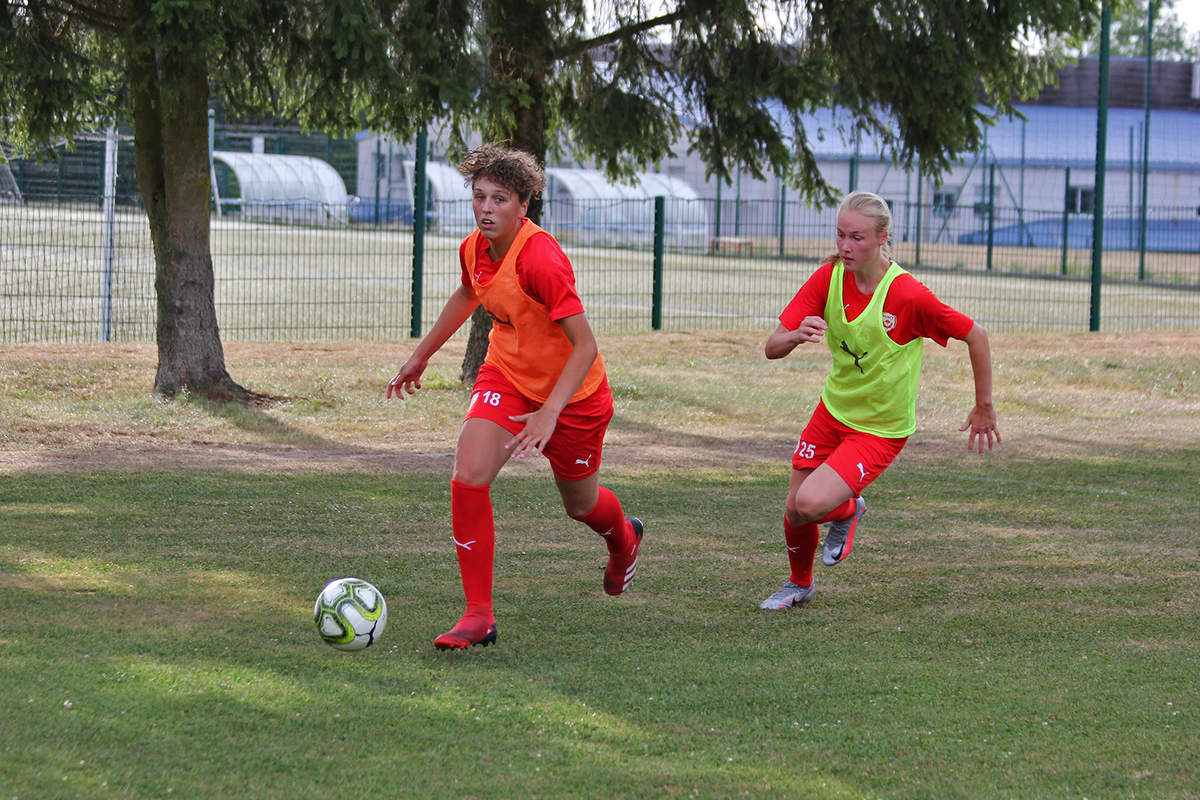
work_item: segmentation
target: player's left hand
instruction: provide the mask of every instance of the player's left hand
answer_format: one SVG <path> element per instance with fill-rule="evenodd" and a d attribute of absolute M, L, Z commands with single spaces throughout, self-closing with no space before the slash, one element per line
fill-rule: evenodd
<path fill-rule="evenodd" d="M 997 425 L 997 419 L 994 407 L 990 406 L 984 407 L 977 405 L 970 411 L 964 424 L 959 428 L 960 432 L 970 429 L 968 440 L 968 452 L 977 449 L 980 455 L 984 454 L 985 444 L 987 451 L 993 449 L 994 444 L 999 444 L 1001 440 Z"/>
<path fill-rule="evenodd" d="M 522 458 L 531 454 L 541 454 L 553 433 L 557 422 L 557 415 L 544 407 L 531 413 L 509 416 L 515 422 L 525 422 L 525 427 L 506 444 L 506 448 L 511 449 L 513 457 Z"/>

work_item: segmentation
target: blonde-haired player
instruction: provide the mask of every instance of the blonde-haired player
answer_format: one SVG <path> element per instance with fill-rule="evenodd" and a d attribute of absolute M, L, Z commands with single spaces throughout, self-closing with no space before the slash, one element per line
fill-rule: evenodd
<path fill-rule="evenodd" d="M 916 427 L 915 403 L 925 337 L 945 346 L 951 337 L 965 341 L 974 376 L 975 402 L 960 430 L 969 430 L 968 449 L 990 450 L 1000 439 L 992 396 L 992 371 L 989 340 L 985 329 L 949 306 L 890 258 L 888 247 L 892 218 L 886 203 L 874 193 L 854 192 L 842 199 L 837 218 L 837 252 L 812 274 L 781 314 L 780 323 L 763 348 L 768 359 L 784 358 L 801 344 L 826 342 L 833 359 L 819 402 L 793 453 L 791 478 L 785 506 L 784 529 L 790 572 L 782 587 L 760 603 L 763 609 L 782 610 L 809 602 L 814 594 L 813 565 L 819 541 L 819 524 L 829 522 L 822 559 L 827 567 L 838 564 L 850 554 L 858 523 L 867 508 L 861 492 L 890 465 Z"/>

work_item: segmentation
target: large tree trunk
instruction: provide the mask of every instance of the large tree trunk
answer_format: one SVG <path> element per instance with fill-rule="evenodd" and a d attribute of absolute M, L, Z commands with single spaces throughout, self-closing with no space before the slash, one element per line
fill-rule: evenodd
<path fill-rule="evenodd" d="M 509 98 L 512 130 L 502 132 L 502 137 L 510 140 L 513 147 L 529 152 L 544 164 L 547 149 L 546 132 L 547 72 L 551 64 L 551 56 L 547 49 L 553 38 L 547 28 L 547 8 L 544 0 L 518 0 L 503 4 L 503 9 L 487 20 L 494 40 L 489 55 L 489 67 L 493 84 L 503 86 Z M 463 364 L 462 376 L 464 383 L 473 383 L 486 354 L 487 338 L 492 322 L 481 308 L 473 316 Z M 529 201 L 528 217 L 535 222 L 541 219 L 542 200 L 540 196 Z"/>
<path fill-rule="evenodd" d="M 264 399 L 235 383 L 227 373 L 216 317 L 213 267 L 209 240 L 211 187 L 209 176 L 207 132 L 208 77 L 204 54 L 183 41 L 161 41 L 157 48 L 144 41 L 130 41 L 127 51 L 133 107 L 137 179 L 148 217 L 154 255 L 157 308 L 156 335 L 159 359 L 152 392 L 168 399 L 184 389 L 215 400 L 252 402 Z"/>

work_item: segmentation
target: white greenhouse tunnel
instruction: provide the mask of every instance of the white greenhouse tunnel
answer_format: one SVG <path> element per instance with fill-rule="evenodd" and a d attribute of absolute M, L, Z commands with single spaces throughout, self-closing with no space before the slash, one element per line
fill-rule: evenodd
<path fill-rule="evenodd" d="M 237 184 L 238 194 L 233 197 L 218 197 L 217 181 L 213 183 L 214 198 L 219 215 L 236 214 L 243 220 L 262 221 L 316 225 L 343 225 L 347 224 L 349 197 L 342 178 L 332 166 L 320 159 L 304 156 L 214 151 L 211 158 L 232 172 Z"/>
<path fill-rule="evenodd" d="M 654 233 L 654 198 L 665 197 L 665 244 L 669 247 L 704 247 L 707 243 L 708 219 L 704 205 L 695 190 L 680 179 L 657 173 L 641 173 L 631 184 L 613 183 L 599 170 L 549 167 L 541 224 L 564 244 L 631 246 L 651 246 Z M 470 204 L 471 191 L 455 167 L 443 163 L 429 162 L 426 166 L 432 227 L 439 232 L 451 235 L 465 235 L 475 227 Z M 404 190 L 408 198 L 414 197 L 412 177 L 415 163 L 407 160 L 404 164 Z"/>
<path fill-rule="evenodd" d="M 709 220 L 704 206 L 694 189 L 680 179 L 657 173 L 641 173 L 630 183 L 614 183 L 598 170 L 552 167 L 546 169 L 547 183 L 541 223 L 565 245 L 649 246 L 653 244 L 655 197 L 665 197 L 665 245 L 670 248 L 705 247 Z M 342 178 L 331 165 L 317 158 L 274 154 L 213 151 L 214 174 L 219 167 L 232 173 L 232 180 L 213 181 L 214 200 L 221 215 L 235 216 L 241 220 L 313 225 L 347 225 L 351 207 L 360 200 L 347 194 Z M 454 166 L 439 162 L 426 163 L 430 230 L 452 236 L 464 236 L 474 228 L 470 188 Z M 413 181 L 414 161 L 404 161 L 399 184 L 392 183 L 411 208 L 416 205 Z M 234 188 L 228 196 L 220 196 L 218 185 Z M 369 213 L 372 197 L 361 200 Z"/>
<path fill-rule="evenodd" d="M 640 173 L 628 184 L 610 182 L 601 171 L 573 168 L 547 168 L 548 183 L 543 214 L 544 223 L 562 242 L 594 245 L 651 246 L 654 238 L 655 197 L 664 197 L 664 238 L 667 248 L 704 247 L 707 241 L 708 221 L 705 207 L 695 190 L 683 181 L 661 173 Z"/>

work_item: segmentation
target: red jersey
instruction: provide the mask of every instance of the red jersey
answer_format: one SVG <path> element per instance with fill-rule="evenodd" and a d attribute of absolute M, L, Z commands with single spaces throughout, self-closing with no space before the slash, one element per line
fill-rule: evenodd
<path fill-rule="evenodd" d="M 553 279 L 554 270 L 545 268 L 535 260 L 527 263 L 525 282 L 518 278 L 517 267 L 530 244 L 539 241 L 552 244 L 552 250 L 562 253 L 551 236 L 526 218 L 500 263 L 480 268 L 479 261 L 487 252 L 487 241 L 478 229 L 468 236 L 460 250 L 460 255 L 476 254 L 475 273 L 465 274 L 467 263 L 463 258 L 464 275 L 470 282 L 470 291 L 482 304 L 493 321 L 485 363 L 494 366 L 524 395 L 539 403 L 544 403 L 557 383 L 573 348 L 558 321 L 582 311 L 572 280 L 565 289 Z M 593 394 L 605 381 L 604 360 L 597 354 L 582 382 L 568 402 L 577 402 Z M 540 284 L 540 292 L 555 291 L 549 299 L 553 307 L 531 294 Z M 569 280 L 574 278 L 564 253 L 561 264 L 565 264 Z M 539 273 L 549 273 L 552 278 L 538 282 L 534 280 Z M 569 310 L 578 305 L 579 312 Z"/>
<path fill-rule="evenodd" d="M 585 312 L 576 290 L 573 269 L 566 255 L 553 237 L 543 231 L 531 236 L 517 256 L 516 273 L 519 286 L 529 297 L 548 308 L 550 319 L 557 320 Z M 486 238 L 478 237 L 479 244 L 474 259 L 466 251 L 469 238 L 460 245 L 461 278 L 463 286 L 472 290 L 472 276 L 479 283 L 488 283 L 501 265 L 491 259 Z"/>
<path fill-rule="evenodd" d="M 884 300 L 883 311 L 886 330 L 890 338 L 898 344 L 905 344 L 919 337 L 929 338 L 944 347 L 950 338 L 963 339 L 975 324 L 973 320 L 942 302 L 932 291 L 910 274 L 901 274 L 893 281 Z M 828 262 L 819 267 L 802 286 L 778 318 L 788 330 L 795 330 L 807 316 L 819 316 L 823 318 L 833 271 L 833 262 Z M 843 300 L 846 305 L 846 320 L 854 320 L 866 307 L 873 296 L 859 291 L 852 272 L 846 270 L 843 284 Z"/>

